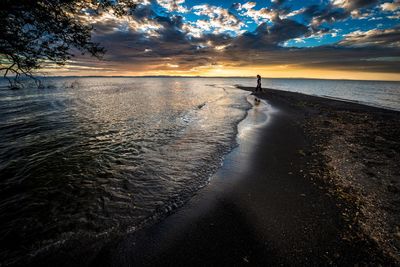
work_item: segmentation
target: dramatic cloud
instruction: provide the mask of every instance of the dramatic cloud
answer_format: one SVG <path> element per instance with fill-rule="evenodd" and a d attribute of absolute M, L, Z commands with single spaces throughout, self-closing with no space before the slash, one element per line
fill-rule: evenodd
<path fill-rule="evenodd" d="M 270 2 L 264 1 L 245 1 L 226 6 L 211 4 L 199 4 L 193 0 L 151 0 L 141 2 L 130 16 L 119 17 L 108 14 L 91 15 L 84 19 L 94 27 L 94 41 L 101 43 L 108 51 L 103 61 L 100 62 L 81 56 L 65 67 L 75 71 L 91 69 L 113 74 L 126 73 L 133 75 L 142 73 L 153 74 L 173 73 L 180 75 L 201 74 L 210 69 L 244 69 L 253 67 L 275 69 L 325 69 L 347 71 L 390 73 L 399 73 L 400 41 L 400 28 L 392 18 L 398 16 L 399 0 L 383 3 L 376 0 L 315 0 L 307 2 L 274 0 Z"/>
<path fill-rule="evenodd" d="M 199 15 L 203 15 L 208 17 L 208 20 L 199 20 L 200 23 L 196 22 L 192 23 L 199 28 L 203 28 L 207 31 L 211 30 L 217 33 L 230 32 L 228 31 L 235 32 L 239 32 L 244 25 L 243 22 L 234 15 L 228 10 L 223 8 L 205 4 L 207 5 L 198 5 L 193 7 L 194 14 Z"/>
<path fill-rule="evenodd" d="M 183 5 L 185 2 L 185 0 L 157 0 L 157 3 L 164 8 L 171 12 L 175 11 L 178 12 L 183 13 L 188 12 L 188 9 Z"/>
<path fill-rule="evenodd" d="M 255 22 L 260 23 L 266 21 L 275 21 L 280 18 L 284 18 L 295 15 L 301 12 L 300 10 L 294 11 L 289 15 L 290 11 L 288 8 L 280 6 L 285 2 L 281 0 L 277 1 L 272 1 L 272 5 L 268 8 L 264 7 L 260 9 L 254 9 L 257 3 L 253 2 L 247 2 L 243 4 L 235 3 L 232 7 L 240 12 L 240 15 L 252 18 Z"/>
<path fill-rule="evenodd" d="M 309 32 L 308 27 L 294 21 L 286 19 L 278 19 L 273 26 L 269 26 L 265 23 L 262 23 L 254 32 L 250 33 L 246 33 L 233 40 L 233 47 L 240 50 L 251 49 L 260 50 L 273 49 L 277 47 L 282 43 L 288 40 L 302 36 Z"/>
<path fill-rule="evenodd" d="M 392 11 L 392 12 L 397 10 L 400 9 L 400 0 L 395 1 L 390 3 L 384 3 L 380 5 L 381 9 L 384 11 Z"/>
<path fill-rule="evenodd" d="M 261 21 L 268 20 L 273 21 L 279 18 L 279 14 L 277 11 L 266 8 L 261 8 L 263 9 L 257 10 L 253 9 L 254 5 L 247 3 L 246 4 L 242 6 L 237 10 L 243 11 L 239 14 L 252 18 L 257 23 Z"/>
<path fill-rule="evenodd" d="M 349 11 L 352 11 L 358 9 L 363 8 L 377 4 L 380 1 L 376 0 L 334 0 L 332 1 L 333 5 L 343 8 Z"/>
<path fill-rule="evenodd" d="M 359 18 L 366 17 L 368 9 L 373 7 L 380 1 L 376 0 L 332 0 L 330 4 L 324 5 L 315 4 L 307 7 L 302 13 L 307 18 L 311 19 L 311 24 L 315 27 L 317 27 L 324 23 L 335 23 L 333 22 L 344 20 L 350 17 Z"/>
<path fill-rule="evenodd" d="M 364 32 L 360 31 L 356 31 L 345 35 L 345 39 L 338 44 L 345 46 L 360 47 L 369 47 L 373 46 L 378 47 L 395 47 L 400 48 L 400 27 L 397 27 L 393 29 L 381 30 L 375 29 Z"/>

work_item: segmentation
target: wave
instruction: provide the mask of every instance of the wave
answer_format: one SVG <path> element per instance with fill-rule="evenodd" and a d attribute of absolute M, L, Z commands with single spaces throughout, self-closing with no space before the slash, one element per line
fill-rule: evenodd
<path fill-rule="evenodd" d="M 227 89 L 221 84 L 216 87 L 210 87 L 200 80 L 191 79 L 186 81 L 167 79 L 156 83 L 152 81 L 130 79 L 82 78 L 71 88 L 64 85 L 72 81 L 59 78 L 52 82 L 54 88 L 34 91 L 2 92 L 1 98 L 7 99 L 8 108 L 0 109 L 0 116 L 8 118 L 0 122 L 0 133 L 3 137 L 0 143 L 0 234 L 3 247 L 0 251 L 2 262 L 9 263 L 48 253 L 60 247 L 73 247 L 75 243 L 85 243 L 100 242 L 104 237 L 116 236 L 137 230 L 164 217 L 187 201 L 199 188 L 204 187 L 222 162 L 223 157 L 236 146 L 237 125 L 245 116 L 250 107 L 245 92 Z"/>

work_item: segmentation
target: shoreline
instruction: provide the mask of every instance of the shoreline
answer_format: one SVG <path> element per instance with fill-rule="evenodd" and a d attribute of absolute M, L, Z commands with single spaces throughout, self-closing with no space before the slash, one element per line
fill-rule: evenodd
<path fill-rule="evenodd" d="M 64 76 L 56 75 L 50 76 L 36 76 L 34 77 L 43 79 L 50 78 L 202 78 L 206 79 L 213 78 L 241 78 L 254 80 L 254 76 L 186 76 L 164 75 L 159 75 L 153 76 L 155 75 L 133 76 L 126 76 L 112 75 L 108 76 L 96 75 L 68 75 Z M 325 80 L 348 81 L 361 81 L 384 82 L 400 82 L 400 80 L 381 80 L 363 79 L 365 80 L 340 78 L 334 79 L 325 78 L 309 77 L 281 77 L 277 78 L 271 77 L 265 77 L 262 79 L 281 79 L 304 80 Z"/>
<path fill-rule="evenodd" d="M 400 134 L 400 112 L 389 108 L 367 105 L 350 101 L 307 95 L 300 93 L 284 92 L 272 89 L 267 89 L 267 97 L 272 98 L 277 102 L 282 102 L 303 114 L 304 120 L 301 126 L 310 144 L 310 154 L 312 158 L 308 163 L 309 170 L 307 176 L 312 182 L 324 187 L 333 198 L 340 202 L 342 214 L 350 229 L 348 233 L 350 240 L 365 240 L 378 248 L 396 266 L 400 264 L 400 211 L 399 207 L 400 199 L 400 172 L 396 169 L 400 158 L 400 142 L 397 138 Z M 247 90 L 252 88 L 241 88 Z"/>
<path fill-rule="evenodd" d="M 331 162 L 327 161 L 328 153 L 322 143 L 327 141 L 325 137 L 334 134 L 323 132 L 334 126 L 329 120 L 332 110 L 325 110 L 323 105 L 345 112 L 381 113 L 386 116 L 399 118 L 400 113 L 362 105 L 284 91 L 268 90 L 266 94 L 259 96 L 279 111 L 269 115 L 272 119 L 266 124 L 251 130 L 248 141 L 242 143 L 225 157 L 224 164 L 211 179 L 210 184 L 200 190 L 182 207 L 161 221 L 117 240 L 112 240 L 99 250 L 88 248 L 71 255 L 62 251 L 50 257 L 34 260 L 31 265 L 50 266 L 58 265 L 99 266 L 157 266 L 190 264 L 197 265 L 310 265 L 375 265 L 394 266 L 398 264 L 384 243 L 367 235 L 359 222 L 361 215 L 354 218 L 353 214 L 360 213 L 360 203 L 354 201 L 355 191 L 334 191 L 345 187 L 333 178 Z M 253 107 L 250 112 L 258 109 Z"/>
<path fill-rule="evenodd" d="M 264 94 L 267 92 L 271 92 L 276 94 L 280 94 L 285 97 L 289 96 L 293 96 L 307 99 L 316 102 L 320 102 L 329 105 L 337 102 L 338 106 L 342 105 L 342 109 L 345 108 L 350 108 L 350 110 L 357 110 L 361 111 L 362 110 L 371 112 L 375 112 L 379 111 L 400 113 L 400 108 L 399 110 L 393 109 L 389 107 L 384 106 L 374 105 L 371 103 L 352 100 L 330 96 L 324 95 L 318 95 L 308 94 L 300 92 L 295 92 L 284 90 L 275 89 L 269 88 L 263 88 L 263 93 L 257 94 L 261 99 L 265 99 L 267 96 Z M 253 93 L 254 89 L 255 88 L 251 87 L 236 85 L 236 88 Z M 350 106 L 355 105 L 354 108 Z M 350 105 L 346 107 L 345 105 Z M 368 109 L 371 108 L 371 110 Z"/>

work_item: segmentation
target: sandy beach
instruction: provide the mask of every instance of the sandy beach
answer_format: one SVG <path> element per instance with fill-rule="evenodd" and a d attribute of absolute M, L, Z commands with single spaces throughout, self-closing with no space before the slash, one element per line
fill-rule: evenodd
<path fill-rule="evenodd" d="M 29 264 L 44 266 L 173 266 L 196 265 L 310 266 L 338 265 L 343 266 L 359 266 L 370 265 L 397 266 L 399 262 L 400 237 L 398 204 L 400 200 L 398 163 L 399 156 L 400 113 L 372 107 L 300 94 L 267 89 L 258 96 L 264 101 L 250 110 L 248 116 L 239 126 L 238 147 L 226 156 L 223 165 L 211 179 L 209 185 L 203 188 L 182 207 L 158 222 L 134 233 L 102 244 L 82 248 L 79 245 L 66 251 L 42 255 Z M 254 96 L 249 96 L 248 100 L 253 102 Z M 248 91 L 252 88 L 240 88 Z"/>
<path fill-rule="evenodd" d="M 400 149 L 398 137 L 400 133 L 400 113 L 398 112 L 351 103 L 326 99 L 296 93 L 268 90 L 263 96 L 273 102 L 288 106 L 301 116 L 298 125 L 303 129 L 309 150 L 298 152 L 306 158 L 307 172 L 303 175 L 320 188 L 327 191 L 340 210 L 340 216 L 345 222 L 346 230 L 342 238 L 351 242 L 366 242 L 377 248 L 394 265 L 398 265 L 400 261 L 400 215 L 399 204 L 400 199 L 398 163 L 400 159 Z M 366 260 L 366 264 L 373 265 L 378 264 L 373 260 Z"/>

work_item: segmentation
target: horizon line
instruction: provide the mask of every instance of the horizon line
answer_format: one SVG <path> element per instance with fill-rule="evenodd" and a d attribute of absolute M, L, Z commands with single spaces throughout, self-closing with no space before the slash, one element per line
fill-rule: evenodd
<path fill-rule="evenodd" d="M 249 79 L 251 78 L 256 79 L 256 76 L 198 76 L 190 76 L 168 75 L 137 75 L 139 76 L 131 75 L 48 75 L 44 76 L 34 76 L 40 78 L 60 78 L 79 77 L 83 78 L 87 77 L 98 78 L 152 78 L 244 78 Z M 261 77 L 264 79 L 291 79 L 314 80 L 326 80 L 349 81 L 370 81 L 391 82 L 400 82 L 400 80 L 381 80 L 345 79 L 341 79 L 319 78 L 295 77 Z M 6 77 L 1 77 L 4 79 Z"/>

